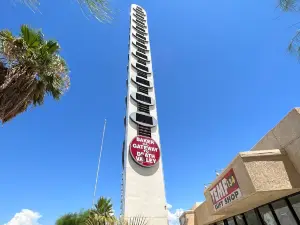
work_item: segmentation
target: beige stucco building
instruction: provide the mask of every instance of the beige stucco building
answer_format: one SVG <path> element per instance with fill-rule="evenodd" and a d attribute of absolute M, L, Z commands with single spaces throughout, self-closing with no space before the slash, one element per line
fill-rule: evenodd
<path fill-rule="evenodd" d="M 211 225 L 209 224 L 241 225 L 300 225 L 300 108 L 294 108 L 249 151 L 245 152 L 240 152 L 223 171 L 204 191 L 205 201 L 202 203 L 196 203 L 191 209 L 184 212 L 180 219 L 180 225 Z"/>

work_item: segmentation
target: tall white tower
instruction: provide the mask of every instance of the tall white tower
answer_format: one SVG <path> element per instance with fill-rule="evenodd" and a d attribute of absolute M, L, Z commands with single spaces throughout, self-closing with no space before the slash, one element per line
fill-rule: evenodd
<path fill-rule="evenodd" d="M 126 104 L 126 117 L 124 118 L 125 132 L 125 140 L 123 144 L 122 160 L 123 168 L 122 180 L 121 213 L 124 218 L 127 219 L 138 216 L 146 217 L 149 225 L 168 225 L 164 180 L 160 144 L 159 129 L 157 121 L 157 111 L 155 99 L 155 93 L 150 46 L 146 11 L 139 6 L 131 4 L 130 17 L 128 67 L 128 75 L 127 84 L 128 92 L 125 100 Z"/>

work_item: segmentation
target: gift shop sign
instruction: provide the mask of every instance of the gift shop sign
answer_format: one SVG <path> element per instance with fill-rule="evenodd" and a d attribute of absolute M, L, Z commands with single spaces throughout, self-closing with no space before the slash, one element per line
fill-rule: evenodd
<path fill-rule="evenodd" d="M 159 147 L 155 141 L 151 138 L 142 136 L 137 136 L 131 141 L 130 146 L 130 152 L 132 157 L 136 163 L 142 166 L 147 167 L 151 167 L 153 166 L 159 161 L 160 157 L 160 151 Z"/>
<path fill-rule="evenodd" d="M 232 169 L 224 175 L 214 187 L 210 189 L 210 192 L 214 208 L 215 212 L 216 211 L 224 207 L 234 201 L 242 197 L 242 193 L 241 192 L 235 175 L 233 169 Z"/>

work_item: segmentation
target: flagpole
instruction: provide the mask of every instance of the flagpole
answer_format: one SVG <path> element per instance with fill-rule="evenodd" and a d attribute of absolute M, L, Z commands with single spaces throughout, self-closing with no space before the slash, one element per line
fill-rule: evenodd
<path fill-rule="evenodd" d="M 98 179 L 100 164 L 102 152 L 104 139 L 106 124 L 106 120 L 105 118 L 104 124 L 102 136 L 102 138 L 100 150 L 98 162 L 98 166 L 96 176 L 95 186 L 94 189 L 93 202 L 92 207 L 94 206 L 95 202 L 96 191 L 97 187 Z"/>

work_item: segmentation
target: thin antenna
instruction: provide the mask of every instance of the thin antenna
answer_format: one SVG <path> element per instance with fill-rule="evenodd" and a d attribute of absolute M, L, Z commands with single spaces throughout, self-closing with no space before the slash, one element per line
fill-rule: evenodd
<path fill-rule="evenodd" d="M 218 177 L 224 170 L 225 169 L 221 169 L 219 170 L 215 170 L 216 176 Z"/>
<path fill-rule="evenodd" d="M 92 207 L 94 206 L 96 192 L 98 180 L 99 169 L 100 167 L 100 163 L 102 151 L 104 138 L 106 125 L 106 120 L 105 118 L 103 131 L 101 145 L 100 150 L 98 162 L 98 166 L 96 176 L 96 178 L 94 190 L 93 202 Z"/>

